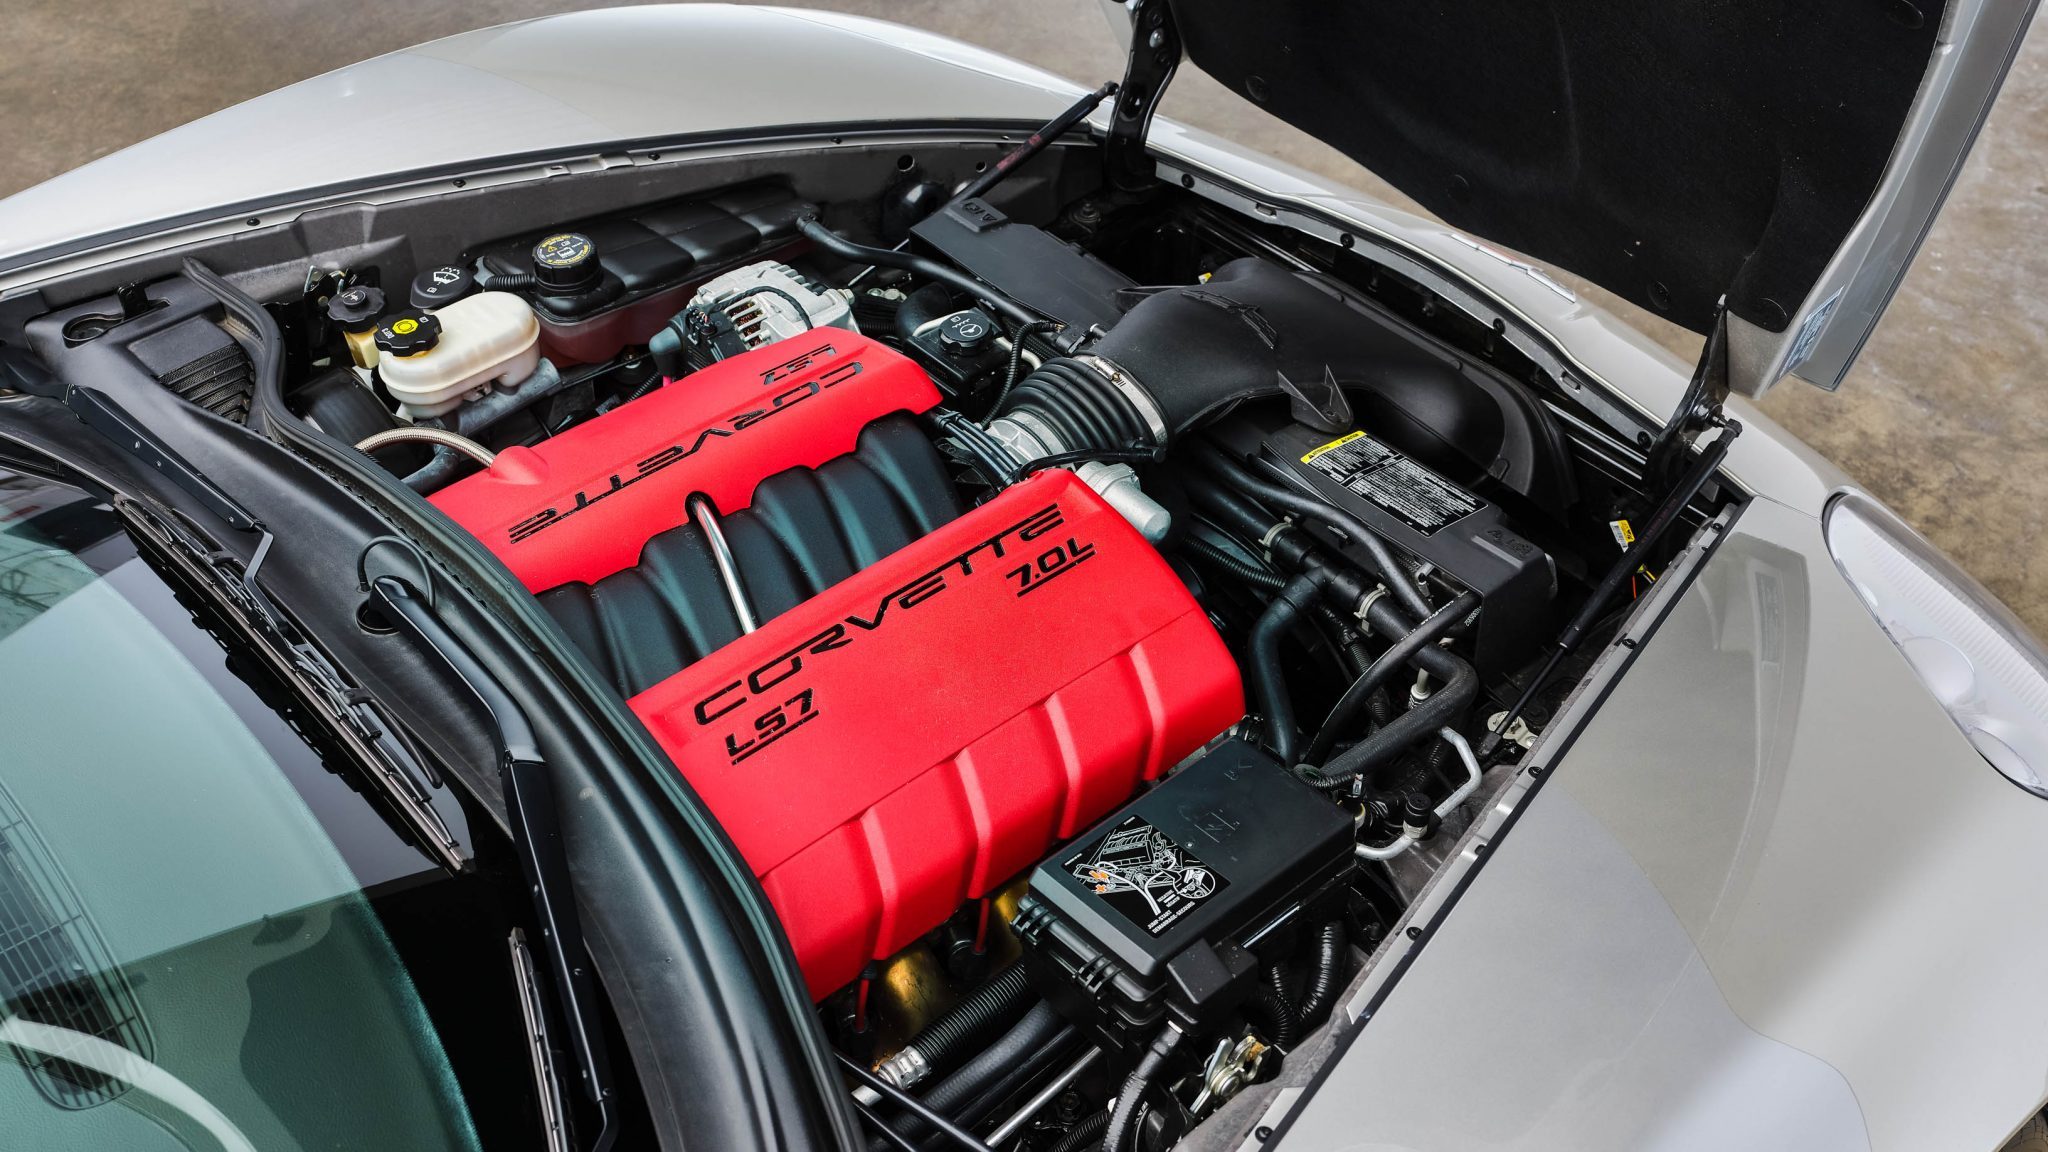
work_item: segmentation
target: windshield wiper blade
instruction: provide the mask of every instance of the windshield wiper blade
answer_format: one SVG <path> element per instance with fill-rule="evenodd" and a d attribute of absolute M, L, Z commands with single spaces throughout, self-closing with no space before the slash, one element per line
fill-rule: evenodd
<path fill-rule="evenodd" d="M 535 1084 L 547 1152 L 571 1152 L 559 1080 L 555 1073 L 553 1051 L 547 1027 L 538 977 L 523 931 L 515 926 L 509 935 L 508 942 L 516 991 L 529 1049 L 529 1061 Z"/>
<path fill-rule="evenodd" d="M 371 581 L 372 596 L 390 623 L 401 628 L 435 654 L 474 695 L 497 730 L 500 769 L 508 821 L 550 965 L 554 986 L 586 1097 L 598 1113 L 601 1128 L 590 1152 L 608 1152 L 618 1135 L 608 1063 L 590 960 L 574 896 L 549 770 L 525 714 L 506 691 L 404 580 L 386 574 Z"/>
<path fill-rule="evenodd" d="M 433 802 L 429 787 L 439 787 L 438 775 L 401 727 L 391 722 L 372 693 L 350 682 L 343 671 L 262 588 L 256 578 L 275 538 L 264 529 L 246 564 L 175 514 L 167 515 L 141 500 L 116 500 L 115 507 L 138 537 L 154 545 L 211 596 L 278 676 L 293 686 L 334 737 L 351 753 L 371 782 L 423 845 L 444 867 L 459 872 L 465 864 L 460 845 Z"/>

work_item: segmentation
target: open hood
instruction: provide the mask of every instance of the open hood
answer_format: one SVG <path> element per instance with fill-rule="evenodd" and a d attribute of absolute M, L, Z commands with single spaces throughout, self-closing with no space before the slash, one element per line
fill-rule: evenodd
<path fill-rule="evenodd" d="M 1632 5 L 1565 0 L 1504 4 L 1474 0 L 1334 4 L 1315 0 L 1133 0 L 1141 57 L 1182 44 L 1187 59 L 1249 100 L 1344 152 L 1453 225 L 1562 267 L 1696 332 L 1709 333 L 1726 298 L 1728 387 L 1756 396 L 1788 374 L 1835 389 L 1889 300 L 1955 176 L 2025 32 L 2035 0 L 1858 0 L 1845 4 L 1792 4 L 1777 0 L 1700 0 Z"/>

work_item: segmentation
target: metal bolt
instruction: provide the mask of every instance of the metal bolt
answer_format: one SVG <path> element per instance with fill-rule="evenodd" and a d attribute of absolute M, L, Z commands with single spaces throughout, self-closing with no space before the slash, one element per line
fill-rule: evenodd
<path fill-rule="evenodd" d="M 1147 40 L 1148 46 L 1154 49 L 1163 48 L 1166 42 L 1166 37 L 1163 28 L 1154 28 Z"/>
<path fill-rule="evenodd" d="M 1271 1139 L 1273 1135 L 1273 1128 L 1266 1126 L 1260 1126 L 1255 1129 L 1254 1134 L 1255 1139 L 1262 1143 Z"/>
<path fill-rule="evenodd" d="M 1061 1095 L 1055 1103 L 1054 1112 L 1056 1118 L 1063 1124 L 1072 1124 L 1082 1116 L 1085 1110 L 1085 1103 L 1077 1092 L 1070 1090 Z"/>
<path fill-rule="evenodd" d="M 1422 931 L 1419 926 L 1410 926 L 1406 931 L 1406 935 L 1411 939 L 1419 939 L 1422 934 Z"/>

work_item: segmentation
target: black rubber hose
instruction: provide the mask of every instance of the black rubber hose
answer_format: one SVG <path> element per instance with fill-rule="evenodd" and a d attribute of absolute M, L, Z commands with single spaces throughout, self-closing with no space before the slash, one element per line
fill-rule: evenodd
<path fill-rule="evenodd" d="M 484 291 L 515 291 L 533 287 L 536 282 L 534 275 L 530 273 L 494 271 L 486 261 L 478 263 L 481 274 L 477 279 L 478 286 Z"/>
<path fill-rule="evenodd" d="M 1281 965 L 1275 964 L 1266 970 L 1266 985 L 1274 1000 L 1281 1026 L 1272 1039 L 1283 1048 L 1291 1049 L 1299 1038 L 1298 1016 L 1296 1007 L 1287 989 L 1287 980 L 1285 970 Z"/>
<path fill-rule="evenodd" d="M 1278 592 L 1288 583 L 1283 577 L 1263 567 L 1244 561 L 1206 538 L 1190 535 L 1184 544 L 1187 550 L 1237 580 L 1269 594 Z"/>
<path fill-rule="evenodd" d="M 1370 724 L 1370 731 L 1384 726 L 1391 721 L 1394 714 L 1392 704 L 1384 690 L 1378 690 L 1369 695 L 1365 706 Z"/>
<path fill-rule="evenodd" d="M 1302 996 L 1296 1008 L 1296 1018 L 1304 1029 L 1314 1027 L 1331 1007 L 1343 972 L 1346 948 L 1344 924 L 1340 919 L 1322 925 L 1318 933 L 1314 958 Z"/>
<path fill-rule="evenodd" d="M 1212 475 L 1193 471 L 1181 473 L 1181 481 L 1193 503 L 1220 527 L 1240 537 L 1263 544 L 1267 533 L 1280 521 L 1259 507 Z"/>
<path fill-rule="evenodd" d="M 1046 319 L 1015 300 L 953 267 L 906 250 L 900 251 L 862 245 L 845 238 L 811 217 L 802 217 L 795 224 L 802 234 L 822 248 L 845 260 L 909 271 L 926 279 L 946 284 L 983 301 L 996 311 L 1017 324 L 1035 323 Z"/>
<path fill-rule="evenodd" d="M 957 1146 L 979 1152 L 992 1152 L 986 1144 L 944 1115 L 876 1075 L 863 1064 L 842 1053 L 835 1052 L 834 1056 L 841 1068 L 860 1084 L 884 1099 L 890 1100 L 906 1113 L 920 1122 L 936 1129 Z M 885 1142 L 900 1147 L 910 1143 L 901 1130 L 889 1125 L 877 1114 L 870 1114 L 870 1121 L 879 1129 L 890 1130 Z M 875 1149 L 884 1146 L 884 1137 L 878 1135 L 868 1146 Z M 862 1105 L 856 1098 L 849 1103 Z"/>
<path fill-rule="evenodd" d="M 1447 726 L 1454 726 L 1465 717 L 1477 695 L 1478 678 L 1471 665 L 1441 647 L 1430 645 L 1417 650 L 1412 662 L 1442 683 L 1434 693 L 1317 769 L 1303 772 L 1308 781 L 1322 787 L 1335 787 L 1386 764 L 1408 748 Z M 1380 600 L 1368 610 L 1368 622 L 1381 635 L 1397 639 L 1411 630 L 1395 608 Z"/>
<path fill-rule="evenodd" d="M 1066 1024 L 1050 1004 L 1039 1002 L 1006 1032 L 955 1071 L 938 1082 L 920 1098 L 935 1111 L 947 1113 L 1006 1071 L 1049 1042 Z"/>
<path fill-rule="evenodd" d="M 1363 674 L 1372 662 L 1372 657 L 1351 620 L 1333 609 L 1325 602 L 1319 601 L 1313 608 L 1314 615 L 1334 651 L 1338 663 L 1346 675 L 1353 678 Z"/>
<path fill-rule="evenodd" d="M 974 1048 L 996 1032 L 1013 1024 L 1036 999 L 1021 964 L 1014 964 L 925 1027 L 904 1048 L 913 1049 L 935 1076 L 948 1072 Z"/>
<path fill-rule="evenodd" d="M 1105 1110 L 1096 1110 L 1084 1116 L 1074 1124 L 1050 1150 L 1050 1152 L 1079 1152 L 1083 1149 L 1099 1146 L 1109 1122 L 1109 1113 Z"/>
<path fill-rule="evenodd" d="M 969 1099 L 953 1110 L 953 1118 L 963 1126 L 972 1128 L 980 1124 L 999 1106 L 1015 1097 L 1024 1086 L 1043 1074 L 1053 1065 L 1065 1060 L 1079 1048 L 1082 1037 L 1079 1030 L 1070 1024 L 1063 1028 L 1035 1052 L 1015 1064 Z"/>
<path fill-rule="evenodd" d="M 1261 980 L 1252 985 L 1244 1005 L 1244 1013 L 1249 1023 L 1269 1042 L 1287 1050 L 1294 1045 L 1299 1030 L 1296 1010 L 1285 990 L 1284 971 L 1276 965 L 1266 971 Z"/>
<path fill-rule="evenodd" d="M 1102 1152 L 1123 1152 L 1131 1145 L 1144 1097 L 1148 1094 L 1154 1081 L 1170 1061 L 1184 1034 L 1176 1027 L 1168 1024 L 1155 1038 L 1125 1083 L 1117 1099 L 1105 1132 Z"/>
<path fill-rule="evenodd" d="M 913 338 L 917 329 L 928 323 L 959 311 L 959 306 L 946 285 L 927 284 L 908 294 L 896 310 L 892 319 L 892 328 L 899 340 L 907 342 Z"/>
<path fill-rule="evenodd" d="M 1320 591 L 1320 582 L 1310 575 L 1298 576 L 1288 582 L 1260 615 L 1250 631 L 1246 667 L 1256 706 L 1266 719 L 1267 743 L 1274 756 L 1289 767 L 1297 763 L 1298 739 L 1293 705 L 1282 672 L 1279 647 L 1281 640 L 1307 610 Z"/>
<path fill-rule="evenodd" d="M 951 1119 L 959 1108 L 1014 1067 L 1027 1061 L 1034 1052 L 1046 1047 L 1068 1026 L 1050 1005 L 1040 1002 L 999 1038 L 919 1097 L 920 1102 L 930 1110 Z M 922 1119 L 913 1115 L 904 1117 L 893 1124 L 898 1132 L 914 1140 L 921 1140 L 930 1129 Z"/>
<path fill-rule="evenodd" d="M 1432 645 L 1481 603 L 1477 593 L 1467 591 L 1431 615 L 1406 635 L 1398 639 L 1345 690 L 1303 753 L 1303 760 L 1317 764 L 1327 756 L 1338 738 L 1354 724 L 1357 713 L 1393 674 L 1414 659 L 1417 652 Z"/>
<path fill-rule="evenodd" d="M 1432 610 L 1404 568 L 1378 534 L 1358 518 L 1336 506 L 1286 484 L 1257 475 L 1223 451 L 1207 445 L 1201 455 L 1227 482 L 1271 505 L 1303 517 L 1318 520 L 1335 529 L 1366 550 L 1378 575 L 1396 599 L 1418 620 L 1429 616 Z"/>

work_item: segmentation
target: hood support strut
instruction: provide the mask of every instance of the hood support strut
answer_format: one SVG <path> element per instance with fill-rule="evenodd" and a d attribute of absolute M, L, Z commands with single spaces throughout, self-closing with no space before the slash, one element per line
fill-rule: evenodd
<path fill-rule="evenodd" d="M 1145 138 L 1155 111 L 1182 58 L 1182 42 L 1167 0 L 1138 0 L 1132 12 L 1132 40 L 1125 78 L 1119 87 L 1108 129 L 1104 159 L 1108 183 L 1120 193 L 1142 193 L 1153 186 L 1157 169 L 1145 150 Z"/>
<path fill-rule="evenodd" d="M 1648 448 L 1644 473 L 1645 489 L 1654 492 L 1663 491 L 1676 481 L 1690 447 L 1704 431 L 1723 425 L 1722 405 L 1731 391 L 1727 347 L 1728 315 L 1726 296 L 1717 302 L 1706 342 L 1688 385 L 1676 407 Z"/>

